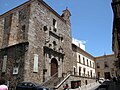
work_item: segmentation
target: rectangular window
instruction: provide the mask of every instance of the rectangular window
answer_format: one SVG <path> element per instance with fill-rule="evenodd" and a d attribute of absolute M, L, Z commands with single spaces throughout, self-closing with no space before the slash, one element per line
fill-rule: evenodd
<path fill-rule="evenodd" d="M 19 68 L 18 67 L 14 67 L 13 70 L 13 74 L 15 74 L 13 75 L 18 74 L 18 70 Z"/>
<path fill-rule="evenodd" d="M 87 80 L 85 80 L 85 85 L 87 85 Z"/>
<path fill-rule="evenodd" d="M 38 55 L 36 54 L 34 54 L 34 63 L 33 72 L 38 72 Z"/>
<path fill-rule="evenodd" d="M 75 71 L 73 72 L 75 76 L 76 73 L 76 70 L 74 66 L 73 70 Z"/>
<path fill-rule="evenodd" d="M 92 79 L 92 70 L 90 70 L 91 77 Z"/>
<path fill-rule="evenodd" d="M 90 67 L 92 67 L 91 60 L 90 62 Z"/>
<path fill-rule="evenodd" d="M 7 60 L 7 55 L 5 55 L 3 59 L 2 72 L 6 72 Z"/>
<path fill-rule="evenodd" d="M 79 67 L 79 76 L 81 76 L 81 67 Z"/>
<path fill-rule="evenodd" d="M 87 60 L 87 67 L 88 65 L 88 58 Z"/>
<path fill-rule="evenodd" d="M 83 70 L 83 75 L 85 76 L 86 69 L 84 67 Z"/>
<path fill-rule="evenodd" d="M 88 78 L 89 76 L 89 70 L 88 72 Z"/>
<path fill-rule="evenodd" d="M 81 63 L 80 54 L 79 56 L 79 63 Z"/>
<path fill-rule="evenodd" d="M 57 22 L 54 18 L 53 20 L 53 27 L 56 28 L 57 28 Z"/>
<path fill-rule="evenodd" d="M 85 58 L 83 56 L 83 63 L 85 66 Z"/>
<path fill-rule="evenodd" d="M 100 66 L 98 62 L 97 64 L 97 68 L 100 68 Z"/>
<path fill-rule="evenodd" d="M 107 62 L 104 62 L 104 67 L 107 68 L 108 66 Z"/>

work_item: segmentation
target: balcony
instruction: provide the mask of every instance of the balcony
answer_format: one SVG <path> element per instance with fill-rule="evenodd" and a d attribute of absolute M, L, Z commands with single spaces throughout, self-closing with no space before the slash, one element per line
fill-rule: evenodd
<path fill-rule="evenodd" d="M 60 47 L 58 50 L 51 47 L 46 46 L 42 47 L 44 48 L 44 53 L 48 53 L 50 56 L 52 54 L 56 56 L 56 55 L 63 58 L 64 56 L 65 55 L 63 49 L 61 53 Z"/>

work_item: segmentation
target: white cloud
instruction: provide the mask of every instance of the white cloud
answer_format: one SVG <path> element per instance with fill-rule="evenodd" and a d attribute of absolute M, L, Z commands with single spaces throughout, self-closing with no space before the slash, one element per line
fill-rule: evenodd
<path fill-rule="evenodd" d="M 73 41 L 75 41 L 81 44 L 86 44 L 86 41 L 84 40 L 80 40 L 73 38 Z"/>

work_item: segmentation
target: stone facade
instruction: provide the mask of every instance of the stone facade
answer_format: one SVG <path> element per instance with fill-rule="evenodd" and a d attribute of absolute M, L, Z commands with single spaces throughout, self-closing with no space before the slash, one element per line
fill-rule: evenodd
<path fill-rule="evenodd" d="M 72 50 L 71 42 L 72 44 L 71 29 L 69 17 L 71 15 L 68 9 L 64 10 L 62 16 L 61 16 L 57 13 L 49 6 L 42 0 L 31 0 L 11 10 L 0 16 L 0 64 L 1 68 L 0 71 L 2 78 L 5 78 L 8 82 L 9 80 L 9 87 L 12 88 L 16 88 L 15 87 L 18 82 L 25 81 L 29 81 L 41 84 L 41 83 L 45 81 L 51 77 L 56 73 L 57 77 L 61 77 L 69 71 L 71 71 L 72 67 L 72 52 L 71 54 Z M 52 67 L 56 67 L 57 68 L 52 68 Z"/>
<path fill-rule="evenodd" d="M 111 5 L 112 5 L 113 15 L 113 25 L 112 38 L 112 49 L 114 53 L 116 59 L 115 62 L 116 64 L 115 65 L 117 69 L 117 75 L 119 75 L 120 77 L 120 24 L 119 26 L 120 20 L 120 1 L 118 0 L 112 0 Z"/>
<path fill-rule="evenodd" d="M 90 83 L 95 82 L 95 62 L 94 64 L 95 57 L 94 57 L 85 51 L 73 44 L 72 45 L 71 27 L 70 18 L 71 14 L 69 10 L 67 8 L 64 10 L 62 15 L 60 15 L 56 12 L 42 0 L 29 0 L 29 1 L 7 12 L 2 15 L 0 15 L 0 68 L 0 73 L 1 77 L 5 79 L 8 83 L 9 84 L 9 88 L 14 90 L 17 83 L 20 82 L 24 81 L 28 81 L 40 84 L 44 86 L 53 86 L 60 90 L 62 89 L 64 84 L 69 84 L 69 86 L 73 87 L 72 82 L 77 82 L 78 86 L 81 86 L 86 85 Z M 86 68 L 85 72 L 84 72 L 83 68 Z M 81 73 L 79 67 L 81 67 Z M 85 59 L 85 63 L 83 62 Z M 58 84 L 61 83 L 61 85 Z"/>
<path fill-rule="evenodd" d="M 114 54 L 110 54 L 112 55 L 106 55 L 100 56 L 95 58 L 96 66 L 96 73 L 98 78 L 110 79 L 114 76 L 117 76 L 117 70 L 115 66 L 115 62 L 113 61 L 115 61 L 115 57 Z"/>

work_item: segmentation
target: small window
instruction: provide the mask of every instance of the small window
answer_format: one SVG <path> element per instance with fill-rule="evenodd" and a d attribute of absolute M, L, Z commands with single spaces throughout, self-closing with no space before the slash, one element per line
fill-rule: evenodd
<path fill-rule="evenodd" d="M 24 24 L 22 27 L 23 32 L 25 30 L 26 26 Z"/>
<path fill-rule="evenodd" d="M 81 67 L 79 67 L 79 74 L 81 77 Z"/>
<path fill-rule="evenodd" d="M 104 67 L 107 68 L 108 66 L 107 62 L 104 62 Z"/>
<path fill-rule="evenodd" d="M 56 20 L 54 18 L 53 20 L 53 26 L 57 25 L 56 24 Z"/>
<path fill-rule="evenodd" d="M 83 63 L 85 66 L 85 58 L 83 56 Z"/>
<path fill-rule="evenodd" d="M 97 68 L 100 68 L 100 66 L 98 62 L 97 64 Z"/>
<path fill-rule="evenodd" d="M 81 63 L 81 59 L 79 54 L 79 63 Z"/>
<path fill-rule="evenodd" d="M 83 73 L 85 77 L 85 75 L 86 69 L 84 68 L 83 67 Z"/>
<path fill-rule="evenodd" d="M 90 70 L 91 78 L 92 76 L 92 70 Z"/>
<path fill-rule="evenodd" d="M 76 74 L 76 70 L 74 66 L 73 71 L 74 69 L 74 76 Z"/>
<path fill-rule="evenodd" d="M 91 60 L 90 62 L 90 67 L 92 67 Z"/>
<path fill-rule="evenodd" d="M 85 80 L 85 84 L 87 85 L 87 80 Z"/>
<path fill-rule="evenodd" d="M 89 70 L 88 72 L 88 78 L 89 76 Z"/>
<path fill-rule="evenodd" d="M 61 37 L 61 42 L 63 42 L 63 37 Z"/>
<path fill-rule="evenodd" d="M 44 31 L 47 31 L 47 26 L 45 26 L 43 27 Z"/>
<path fill-rule="evenodd" d="M 55 29 L 52 29 L 56 31 L 57 27 L 57 22 L 54 18 L 53 21 L 53 28 Z"/>
<path fill-rule="evenodd" d="M 88 58 L 87 60 L 87 67 L 88 65 Z"/>

